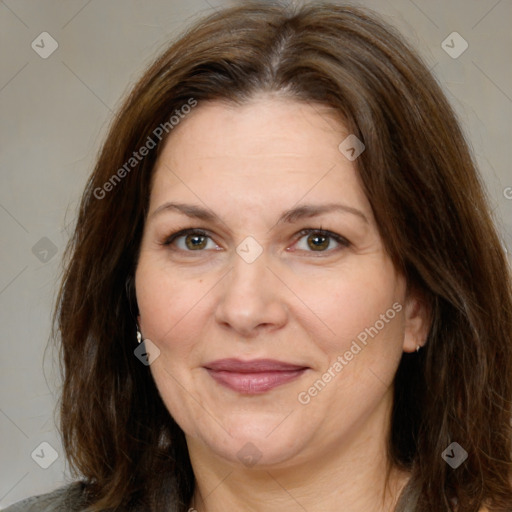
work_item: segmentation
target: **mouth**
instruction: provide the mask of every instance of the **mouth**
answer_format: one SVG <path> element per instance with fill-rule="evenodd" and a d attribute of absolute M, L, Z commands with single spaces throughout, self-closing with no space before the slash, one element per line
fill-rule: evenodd
<path fill-rule="evenodd" d="M 220 384 L 242 394 L 261 394 L 299 378 L 309 367 L 268 359 L 260 359 L 245 361 L 234 359 L 224 359 L 207 363 L 204 367 L 212 378 Z"/>

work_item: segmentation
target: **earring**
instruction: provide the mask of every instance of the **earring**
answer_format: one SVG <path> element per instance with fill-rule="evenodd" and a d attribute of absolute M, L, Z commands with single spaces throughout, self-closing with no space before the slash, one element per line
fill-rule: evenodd
<path fill-rule="evenodd" d="M 417 345 L 416 349 L 416 353 L 417 351 L 418 353 L 421 348 L 421 345 Z"/>
<path fill-rule="evenodd" d="M 142 335 L 138 328 L 137 329 L 137 339 L 139 345 L 142 341 Z"/>

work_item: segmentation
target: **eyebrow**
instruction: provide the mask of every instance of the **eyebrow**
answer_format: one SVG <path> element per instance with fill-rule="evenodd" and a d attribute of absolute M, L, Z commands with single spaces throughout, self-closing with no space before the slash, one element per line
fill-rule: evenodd
<path fill-rule="evenodd" d="M 341 204 L 334 203 L 320 205 L 308 204 L 292 208 L 283 212 L 276 224 L 285 223 L 293 223 L 304 218 L 309 218 L 336 211 L 352 214 L 369 224 L 368 219 L 364 213 L 356 208 Z M 196 205 L 173 202 L 166 202 L 160 206 L 150 215 L 150 219 L 164 212 L 172 211 L 180 213 L 189 217 L 211 222 L 216 222 L 225 223 L 212 210 Z"/>

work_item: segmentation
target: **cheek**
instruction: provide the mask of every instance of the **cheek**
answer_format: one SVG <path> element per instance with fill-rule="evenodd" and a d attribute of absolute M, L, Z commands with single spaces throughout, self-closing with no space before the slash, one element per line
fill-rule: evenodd
<path fill-rule="evenodd" d="M 196 399 L 191 401 L 191 390 L 196 389 L 197 370 L 195 362 L 198 358 L 193 350 L 200 335 L 200 329 L 203 324 L 198 318 L 202 311 L 200 298 L 206 294 L 209 288 L 199 279 L 184 281 L 176 272 L 171 275 L 160 268 L 158 262 L 147 260 L 141 262 L 137 268 L 136 279 L 137 298 L 140 316 L 140 326 L 145 338 L 148 338 L 158 346 L 161 355 L 150 365 L 151 374 L 168 410 L 176 422 L 189 433 L 196 433 L 202 420 L 201 397 L 195 393 Z"/>
<path fill-rule="evenodd" d="M 308 399 L 310 419 L 316 418 L 326 422 L 328 432 L 335 432 L 341 419 L 349 422 L 360 416 L 366 416 L 383 398 L 393 380 L 402 355 L 404 316 L 401 282 L 397 280 L 393 271 L 385 272 L 382 268 L 378 271 L 351 274 L 351 278 L 331 281 L 325 291 L 326 299 L 317 301 L 317 314 L 329 327 L 325 335 L 315 338 L 316 348 L 320 350 L 324 363 L 317 374 L 305 384 L 299 401 Z M 326 415 L 327 407 L 330 412 Z"/>
<path fill-rule="evenodd" d="M 304 296 L 308 298 L 307 303 L 316 315 L 312 322 L 316 322 L 326 334 L 317 339 L 322 340 L 323 350 L 331 356 L 349 349 L 352 341 L 358 339 L 362 342 L 373 339 L 378 333 L 381 338 L 395 338 L 397 342 L 401 339 L 397 334 L 401 332 L 402 326 L 401 314 L 402 306 L 401 284 L 397 279 L 393 267 L 385 264 L 374 264 L 361 269 L 355 268 L 343 273 L 336 279 L 327 280 L 317 287 L 309 286 L 303 290 Z"/>
<path fill-rule="evenodd" d="M 198 322 L 190 321 L 194 317 L 201 314 L 201 300 L 207 294 L 208 289 L 200 278 L 183 280 L 179 276 L 179 272 L 168 273 L 149 262 L 142 262 L 137 269 L 136 278 L 137 301 L 140 315 L 140 326 L 145 336 L 153 340 L 163 348 L 172 349 L 172 339 L 180 340 L 179 346 L 186 346 L 188 338 L 193 335 L 193 331 L 198 328 Z"/>

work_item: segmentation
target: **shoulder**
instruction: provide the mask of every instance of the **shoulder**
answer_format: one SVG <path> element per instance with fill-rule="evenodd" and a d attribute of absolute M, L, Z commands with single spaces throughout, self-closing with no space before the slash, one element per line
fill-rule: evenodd
<path fill-rule="evenodd" d="M 80 482 L 75 482 L 61 487 L 49 493 L 33 496 L 16 503 L 5 509 L 1 512 L 79 512 L 82 506 L 83 492 L 85 485 Z"/>

